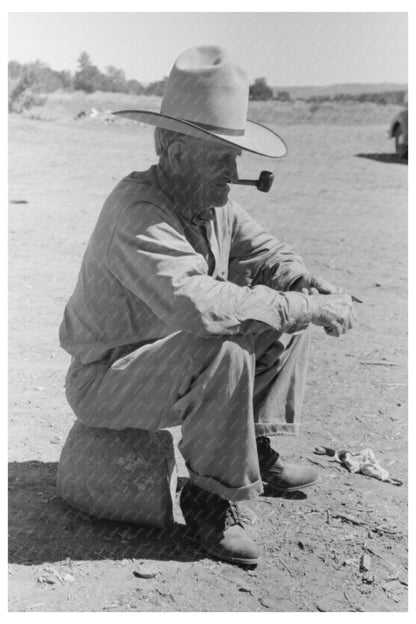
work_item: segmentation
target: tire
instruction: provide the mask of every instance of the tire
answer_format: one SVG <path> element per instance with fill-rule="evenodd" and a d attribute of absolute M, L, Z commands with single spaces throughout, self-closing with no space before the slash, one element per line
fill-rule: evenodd
<path fill-rule="evenodd" d="M 407 157 L 408 150 L 408 146 L 404 141 L 404 135 L 402 126 L 400 124 L 396 127 L 394 136 L 395 138 L 395 148 L 396 154 L 399 159 L 403 159 Z"/>

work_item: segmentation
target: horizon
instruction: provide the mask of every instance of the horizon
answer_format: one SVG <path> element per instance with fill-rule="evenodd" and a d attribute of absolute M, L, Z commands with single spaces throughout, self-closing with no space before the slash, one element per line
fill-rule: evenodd
<path fill-rule="evenodd" d="M 207 42 L 227 47 L 245 69 L 250 83 L 260 77 L 265 77 L 268 84 L 274 88 L 323 87 L 360 84 L 408 84 L 407 49 L 407 13 L 401 13 L 128 13 L 9 13 L 9 59 L 24 64 L 39 60 L 55 71 L 76 71 L 79 55 L 85 51 L 101 72 L 111 65 L 124 71 L 127 80 L 134 79 L 145 85 L 168 76 L 174 61 L 184 49 Z"/>
<path fill-rule="evenodd" d="M 309 84 L 287 85 L 274 85 L 270 83 L 267 83 L 270 87 L 284 90 L 285 89 L 312 89 L 332 87 L 355 86 L 367 85 L 371 86 L 388 85 L 404 87 L 404 86 L 408 87 L 408 82 L 386 81 L 380 82 L 343 82 L 324 84 L 317 84 L 313 85 Z M 24 65 L 39 62 L 45 64 L 53 71 L 69 71 L 73 76 L 77 69 L 71 70 L 67 68 L 59 69 L 54 68 L 53 66 L 39 58 L 23 62 L 20 61 L 14 58 L 10 58 L 7 62 L 11 62 L 15 61 L 22 65 Z M 126 76 L 126 80 L 134 79 L 141 83 L 145 87 L 152 83 L 163 79 L 165 77 L 155 77 L 148 81 L 143 81 L 139 78 L 135 76 Z M 93 58 L 91 58 L 92 65 L 96 65 Z M 104 69 L 97 65 L 100 72 Z M 84 52 L 88 52 L 86 49 Z"/>

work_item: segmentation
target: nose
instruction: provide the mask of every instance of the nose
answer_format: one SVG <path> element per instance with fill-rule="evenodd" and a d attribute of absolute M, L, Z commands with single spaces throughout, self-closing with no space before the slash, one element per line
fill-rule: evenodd
<path fill-rule="evenodd" d="M 239 178 L 238 172 L 237 161 L 237 156 L 233 156 L 230 163 L 230 173 L 231 183 L 235 183 Z"/>

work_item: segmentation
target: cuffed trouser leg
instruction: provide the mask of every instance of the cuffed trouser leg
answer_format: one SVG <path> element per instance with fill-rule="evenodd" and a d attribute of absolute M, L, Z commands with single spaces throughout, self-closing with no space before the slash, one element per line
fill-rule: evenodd
<path fill-rule="evenodd" d="M 255 364 L 255 358 L 250 340 L 246 337 L 239 336 L 228 339 L 210 339 L 210 362 L 191 383 L 184 384 L 189 388 L 175 404 L 175 409 L 182 419 L 182 440 L 179 447 L 185 459 L 193 482 L 205 490 L 213 492 L 226 499 L 235 501 L 248 499 L 258 495 L 263 491 L 262 483 L 260 478 L 255 438 L 253 411 L 253 384 Z M 191 375 L 198 365 L 194 358 Z M 199 347 L 205 350 L 207 346 L 204 341 Z"/>
<path fill-rule="evenodd" d="M 282 434 L 291 435 L 297 435 L 299 430 L 307 370 L 310 340 L 310 328 L 294 335 L 285 334 L 281 335 L 272 330 L 267 330 L 256 337 L 255 347 L 256 359 L 256 370 L 253 402 L 254 406 L 255 431 L 257 436 Z"/>
<path fill-rule="evenodd" d="M 253 407 L 253 390 L 255 370 L 254 339 L 246 336 L 199 338 L 182 331 L 140 348 L 110 364 L 98 363 L 67 375 L 67 398 L 77 417 L 87 426 L 120 429 L 132 427 L 153 430 L 182 425 L 182 439 L 180 446 L 192 480 L 195 484 L 228 500 L 245 500 L 256 496 L 262 492 L 255 438 Z"/>

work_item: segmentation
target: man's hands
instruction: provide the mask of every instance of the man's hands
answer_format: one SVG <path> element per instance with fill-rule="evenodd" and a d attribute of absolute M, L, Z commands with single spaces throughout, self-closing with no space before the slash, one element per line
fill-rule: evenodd
<path fill-rule="evenodd" d="M 342 292 L 322 277 L 307 276 L 303 276 L 297 280 L 291 289 L 307 294 L 338 294 Z"/>
<path fill-rule="evenodd" d="M 315 294 L 309 296 L 311 307 L 311 322 L 316 325 L 323 326 L 326 333 L 332 336 L 339 337 L 352 327 L 356 317 L 351 296 L 345 293 L 340 294 L 331 294 L 327 295 Z"/>
<path fill-rule="evenodd" d="M 323 326 L 325 331 L 329 335 L 339 337 L 352 327 L 356 317 L 351 296 L 339 289 L 323 278 L 305 275 L 298 279 L 291 289 L 310 296 L 309 299 L 311 306 L 311 322 L 316 325 Z"/>

